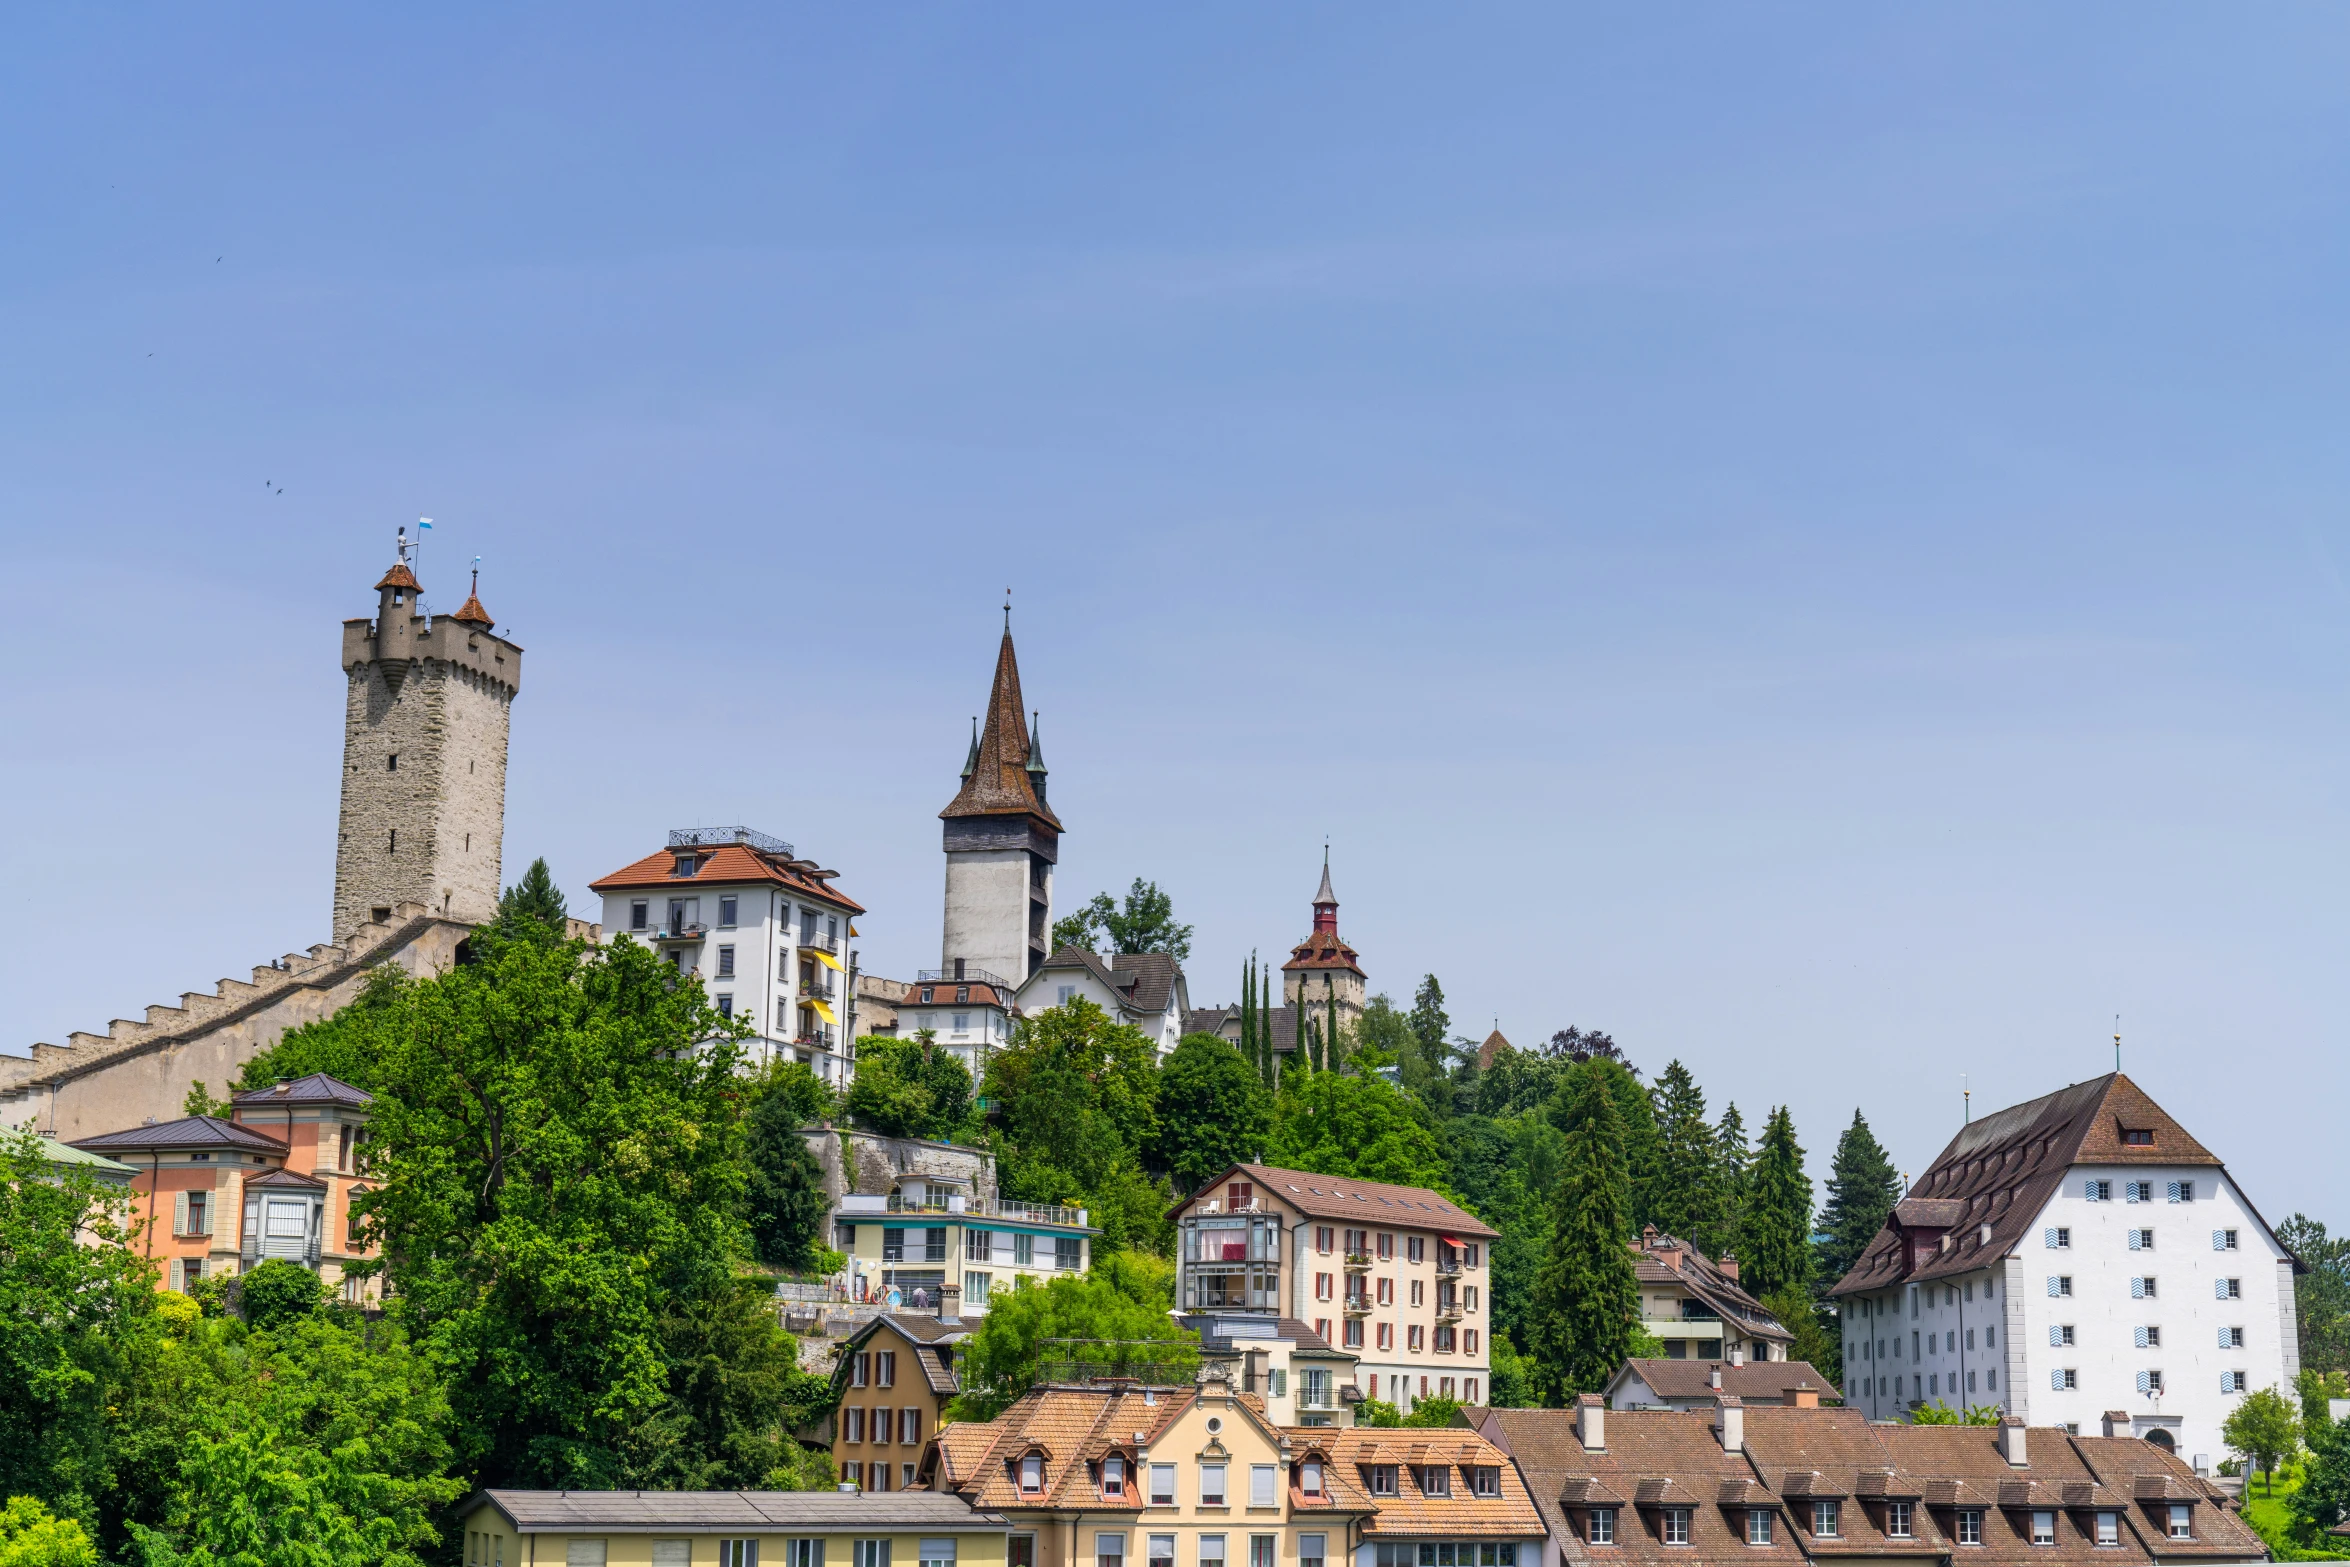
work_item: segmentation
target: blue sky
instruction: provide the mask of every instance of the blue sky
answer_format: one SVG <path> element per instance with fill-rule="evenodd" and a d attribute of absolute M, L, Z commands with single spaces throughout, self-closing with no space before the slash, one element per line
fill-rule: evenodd
<path fill-rule="evenodd" d="M 749 821 L 841 869 L 877 972 L 936 961 L 942 806 L 984 691 L 1005 586 L 1067 824 L 1061 903 L 1149 875 L 1196 925 L 1194 1000 L 1236 997 L 1241 959 L 1298 940 L 1327 835 L 1347 932 L 1382 990 L 1440 974 L 1464 1033 L 1605 1027 L 1651 1072 L 1676 1055 L 1750 1119 L 1791 1103 L 1816 1173 L 1857 1107 L 1914 1173 L 1957 1124 L 1961 1074 L 1994 1107 L 2106 1070 L 2119 1012 L 2131 1071 L 2224 1157 L 2263 1209 L 2350 1224 L 2350 1173 L 2335 1148 L 2345 1070 L 2346 259 L 2350 17 L 2320 6 L 1508 8 L 927 6 L 669 11 L 561 7 L 17 9 L 0 28 L 0 558 L 14 938 L 0 955 L 0 1049 L 93 1027 L 327 936 L 340 718 L 339 620 L 367 612 L 395 524 L 434 516 L 424 580 L 446 609 L 478 553 L 488 605 L 529 653 L 513 738 L 508 873 L 544 853 L 573 894 L 683 824 Z"/>

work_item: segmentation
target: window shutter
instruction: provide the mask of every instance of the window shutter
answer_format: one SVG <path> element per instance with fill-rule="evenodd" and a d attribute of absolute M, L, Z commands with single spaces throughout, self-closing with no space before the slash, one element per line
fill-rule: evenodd
<path fill-rule="evenodd" d="M 2148 1329 L 2143 1325 L 2133 1328 L 2134 1346 L 2138 1348 L 2148 1348 Z"/>
<path fill-rule="evenodd" d="M 2235 1392 L 2235 1373 L 2231 1371 L 2222 1371 L 2220 1375 L 2220 1391 L 2224 1394 Z"/>
<path fill-rule="evenodd" d="M 2084 1199 L 2090 1201 L 2097 1201 L 2097 1184 L 2094 1179 L 2084 1180 Z"/>
<path fill-rule="evenodd" d="M 2059 1295 L 2059 1281 L 2057 1276 L 2048 1276 L 2046 1283 L 2046 1291 L 2048 1296 L 2055 1297 Z"/>
<path fill-rule="evenodd" d="M 2229 1280 L 2222 1278 L 2215 1281 L 2215 1297 L 2224 1300 L 2229 1298 Z"/>
<path fill-rule="evenodd" d="M 2139 1200 L 2139 1183 L 2135 1181 L 2126 1181 L 2125 1186 L 2125 1202 L 2134 1203 Z"/>
<path fill-rule="evenodd" d="M 2051 1325 L 2049 1329 L 2049 1342 L 2052 1347 L 2061 1347 L 2062 1341 L 2062 1328 L 2057 1325 Z"/>
<path fill-rule="evenodd" d="M 2133 1276 L 2131 1280 L 2131 1295 L 2133 1299 L 2144 1298 L 2144 1277 Z"/>
<path fill-rule="evenodd" d="M 2137 1392 L 2142 1395 L 2150 1393 L 2151 1387 L 2151 1374 L 2147 1371 L 2142 1370 L 2136 1373 L 2135 1383 Z"/>
<path fill-rule="evenodd" d="M 168 1262 L 167 1286 L 171 1291 L 178 1292 L 184 1289 L 184 1265 L 182 1260 L 175 1257 Z"/>
<path fill-rule="evenodd" d="M 2226 1250 L 2225 1239 L 2226 1231 L 2215 1229 L 2212 1233 L 2212 1243 L 2214 1251 L 2222 1251 Z"/>
<path fill-rule="evenodd" d="M 188 1194 L 183 1191 L 175 1194 L 173 1215 L 173 1234 L 178 1235 L 187 1233 L 188 1210 Z"/>
<path fill-rule="evenodd" d="M 2044 1246 L 2049 1249 L 2054 1249 L 2057 1244 L 2057 1231 L 2052 1228 L 2044 1230 Z"/>
<path fill-rule="evenodd" d="M 2181 1202 L 2181 1183 L 2177 1181 L 2167 1182 L 2167 1200 L 2172 1203 Z"/>
<path fill-rule="evenodd" d="M 2220 1326 L 2217 1330 L 2218 1347 L 2224 1349 L 2233 1347 L 2231 1342 L 2230 1329 L 2226 1326 Z"/>
<path fill-rule="evenodd" d="M 2064 1390 L 2064 1372 L 2060 1369 L 2053 1369 L 2051 1373 L 2051 1382 L 2052 1390 Z"/>
<path fill-rule="evenodd" d="M 2135 1251 L 2142 1249 L 2142 1231 L 2134 1228 L 2129 1231 L 2128 1249 Z"/>

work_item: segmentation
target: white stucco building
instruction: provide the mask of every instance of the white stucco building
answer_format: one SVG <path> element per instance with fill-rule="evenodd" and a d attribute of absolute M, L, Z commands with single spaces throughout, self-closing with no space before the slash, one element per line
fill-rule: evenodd
<path fill-rule="evenodd" d="M 972 1075 L 975 1093 L 984 1081 L 988 1056 L 1009 1042 L 1012 1020 L 1012 991 L 1000 976 L 970 964 L 961 972 L 924 970 L 895 1005 L 895 1018 L 887 1031 L 909 1039 L 928 1029 L 936 1047 L 952 1053 Z"/>
<path fill-rule="evenodd" d="M 1877 1418 L 1897 1418 L 1922 1404 L 1995 1405 L 2034 1424 L 2146 1438 L 2204 1467 L 2226 1452 L 2219 1429 L 2245 1392 L 2273 1386 L 2292 1396 L 2299 1369 L 2292 1259 L 2223 1165 L 2125 1076 L 2115 1073 L 1988 1116 L 1966 1127 L 1904 1199 L 1850 1274 L 1830 1291 L 1842 1314 L 1846 1400 Z"/>
<path fill-rule="evenodd" d="M 1173 957 L 1159 953 L 1101 955 L 1071 946 L 1056 950 L 1016 994 L 1018 1012 L 1029 1016 L 1079 997 L 1101 1007 L 1113 1021 L 1137 1027 L 1150 1039 L 1162 1060 L 1179 1043 L 1189 1006 L 1187 981 Z"/>
<path fill-rule="evenodd" d="M 745 826 L 672 830 L 665 847 L 591 884 L 603 900 L 602 929 L 606 942 L 625 937 L 652 945 L 682 971 L 698 975 L 721 1013 L 750 1019 L 756 1034 L 749 1047 L 753 1064 L 780 1058 L 808 1063 L 827 1082 L 843 1084 L 851 1073 L 850 1000 L 854 993 L 855 954 L 846 945 L 862 907 L 830 886 L 837 873 L 797 857 L 791 845 Z"/>

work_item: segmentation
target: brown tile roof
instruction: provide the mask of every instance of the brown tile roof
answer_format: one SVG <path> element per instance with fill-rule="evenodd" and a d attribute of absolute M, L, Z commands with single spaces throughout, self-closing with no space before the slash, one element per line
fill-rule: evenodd
<path fill-rule="evenodd" d="M 1376 1514 L 1364 1524 L 1365 1537 L 1440 1536 L 1520 1539 L 1541 1536 L 1547 1529 L 1522 1477 L 1500 1449 L 1476 1431 L 1461 1427 L 1428 1429 L 1352 1427 L 1333 1430 L 1292 1430 L 1293 1444 L 1316 1438 L 1327 1440 L 1332 1461 L 1361 1491 Z M 1366 1466 L 1395 1465 L 1399 1470 L 1396 1496 L 1370 1497 Z M 1496 1469 L 1499 1495 L 1481 1498 L 1472 1493 L 1471 1467 Z M 1423 1487 L 1422 1470 L 1447 1469 L 1451 1495 L 1430 1495 Z"/>
<path fill-rule="evenodd" d="M 1687 1243 L 1669 1235 L 1657 1235 L 1651 1227 L 1632 1246 L 1638 1280 L 1644 1284 L 1672 1284 L 1682 1286 L 1729 1319 L 1752 1332 L 1775 1341 L 1792 1343 L 1792 1332 L 1717 1264 Z"/>
<path fill-rule="evenodd" d="M 1723 1451 L 1707 1416 L 1696 1412 L 1606 1412 L 1606 1449 L 1598 1452 L 1582 1448 L 1572 1410 L 1488 1409 L 1479 1414 L 1479 1429 L 1514 1457 L 1564 1561 L 1580 1563 L 1760 1563 L 1801 1564 L 1805 1557 L 1783 1515 L 1768 1547 L 1745 1545 L 1746 1503 L 1725 1504 L 1717 1500 L 1731 1483 L 1740 1497 L 1752 1497 L 1757 1475 L 1743 1456 Z M 1584 1538 L 1590 1508 L 1618 1507 L 1616 1545 L 1593 1547 Z M 1690 1508 L 1690 1545 L 1666 1547 L 1661 1538 L 1663 1506 Z"/>
<path fill-rule="evenodd" d="M 1919 1426 L 1887 1423 L 1870 1428 L 1877 1441 L 1903 1472 L 1921 1477 L 1925 1508 L 1939 1530 L 1955 1529 L 1954 1508 L 1981 1508 L 1983 1559 L 1988 1561 L 2145 1562 L 2142 1538 L 2126 1530 L 2118 1547 L 2095 1546 L 2092 1517 L 2064 1506 L 2066 1491 L 2093 1483 L 2093 1477 L 2061 1427 L 2032 1427 L 2025 1432 L 2026 1468 L 2013 1468 L 2004 1459 L 2000 1428 L 1981 1426 Z M 2031 1544 L 2032 1510 L 2056 1510 L 2056 1543 L 2046 1547 Z"/>
<path fill-rule="evenodd" d="M 1834 1400 L 1842 1395 L 1810 1362 L 1777 1361 L 1751 1362 L 1741 1366 L 1718 1360 L 1635 1359 L 1626 1362 L 1609 1386 L 1609 1396 L 1632 1373 L 1660 1397 L 1706 1399 L 1717 1391 L 1712 1385 L 1712 1373 L 1718 1366 L 1722 1380 L 1719 1391 L 1734 1394 L 1752 1406 L 1758 1399 L 1789 1403 L 1798 1387 L 1807 1383 L 1809 1390 Z"/>
<path fill-rule="evenodd" d="M 1079 947 L 1060 946 L 1036 970 L 1083 968 L 1139 1013 L 1163 1012 L 1171 1003 L 1183 973 L 1173 956 L 1158 953 L 1102 955 Z M 1191 1031 L 1188 1025 L 1197 1012 L 1185 1012 L 1185 1032 Z"/>
<path fill-rule="evenodd" d="M 2131 1498 L 2126 1514 L 2150 1553 L 2161 1560 L 2240 1559 L 2255 1556 L 2266 1549 L 2261 1539 L 2218 1488 L 2197 1478 L 2186 1461 L 2141 1439 L 2126 1437 L 2074 1437 L 2071 1443 L 2105 1490 Z M 2167 1504 L 2173 1500 L 2195 1503 L 2192 1540 L 2173 1540 L 2167 1537 Z M 2148 1488 L 2161 1494 L 2148 1497 Z"/>
<path fill-rule="evenodd" d="M 387 588 L 402 588 L 413 591 L 421 591 L 420 585 L 404 560 L 395 563 L 375 586 L 377 591 Z"/>
<path fill-rule="evenodd" d="M 475 592 L 469 594 L 467 599 L 457 612 L 449 618 L 460 623 L 481 625 L 486 630 L 495 624 Z"/>
<path fill-rule="evenodd" d="M 896 999 L 895 1004 L 903 1008 L 972 1005 L 1008 1008 L 1011 1000 L 993 986 L 980 981 L 955 982 L 950 980 L 909 985 L 905 995 Z M 954 999 L 959 992 L 968 993 L 965 1000 Z"/>
<path fill-rule="evenodd" d="M 882 1313 L 861 1326 L 842 1343 L 834 1376 L 835 1385 L 846 1387 L 851 1355 L 871 1344 L 872 1340 L 886 1329 L 908 1345 L 904 1352 L 930 1392 L 941 1398 L 951 1397 L 962 1391 L 954 1363 L 954 1347 L 969 1337 L 973 1325 L 942 1323 L 936 1316 L 911 1313 Z"/>
<path fill-rule="evenodd" d="M 666 847 L 588 885 L 597 892 L 638 888 L 667 888 L 683 892 L 709 885 L 770 884 L 792 889 L 795 895 L 861 915 L 864 907 L 831 887 L 828 882 L 777 856 L 764 855 L 741 843 L 729 843 L 687 851 Z M 700 856 L 695 875 L 677 876 L 676 861 L 684 851 Z"/>
<path fill-rule="evenodd" d="M 1282 966 L 1284 971 L 1333 969 L 1361 972 L 1357 952 L 1333 931 L 1316 931 L 1294 948 L 1292 958 Z"/>
<path fill-rule="evenodd" d="M 1914 1186 L 1850 1272 L 1827 1292 L 1833 1297 L 1882 1288 L 1898 1281 L 1934 1279 L 1982 1269 L 2017 1246 L 2073 1165 L 2220 1166 L 2220 1162 L 2126 1077 L 2116 1072 L 1987 1116 L 1961 1131 Z M 2151 1131 L 2151 1145 L 2132 1145 L 2122 1141 L 2125 1130 Z"/>
<path fill-rule="evenodd" d="M 1950 1548 L 1925 1510 L 1912 1509 L 1910 1536 L 1890 1535 L 1887 1502 L 1920 1498 L 1923 1487 L 1880 1444 L 1866 1416 L 1857 1409 L 1766 1407 L 1746 1409 L 1743 1445 L 1758 1473 L 1776 1480 L 1780 1492 L 1792 1499 L 1841 1501 L 1834 1535 L 1814 1534 L 1814 1510 L 1806 1505 L 1791 1509 L 1794 1529 L 1812 1556 L 1939 1556 Z"/>
<path fill-rule="evenodd" d="M 922 1478 L 937 1488 L 955 1491 L 975 1506 L 1020 1509 L 1081 1507 L 1090 1512 L 1142 1511 L 1140 1488 L 1131 1474 L 1124 1498 L 1103 1498 L 1089 1465 L 1115 1451 L 1133 1458 L 1201 1395 L 1198 1386 L 1153 1392 L 1131 1387 L 1042 1387 L 1023 1395 L 992 1422 L 962 1422 L 942 1428 L 922 1458 Z M 1045 1456 L 1045 1485 L 1041 1494 L 1024 1494 L 1017 1488 L 1015 1461 L 1033 1451 Z"/>
<path fill-rule="evenodd" d="M 1058 832 L 1062 824 L 1037 792 L 1030 769 L 1031 745 L 1012 638 L 1007 625 L 999 649 L 999 656 L 982 730 L 968 772 L 956 796 L 939 814 L 943 818 L 1001 815 L 1030 815 Z"/>
<path fill-rule="evenodd" d="M 1477 1063 L 1480 1070 L 1488 1069 L 1499 1052 L 1514 1048 L 1496 1026 L 1477 1050 Z"/>
<path fill-rule="evenodd" d="M 1427 1229 L 1441 1233 L 1488 1240 L 1499 1233 L 1435 1191 L 1253 1164 L 1236 1164 L 1183 1199 L 1170 1213 L 1179 1213 L 1192 1202 L 1212 1194 L 1237 1176 L 1256 1183 L 1261 1193 L 1278 1198 L 1310 1217 L 1339 1220 L 1357 1226 Z"/>

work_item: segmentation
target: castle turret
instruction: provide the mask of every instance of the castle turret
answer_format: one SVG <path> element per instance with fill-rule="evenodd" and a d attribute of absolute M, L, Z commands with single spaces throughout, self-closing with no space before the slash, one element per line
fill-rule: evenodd
<path fill-rule="evenodd" d="M 474 592 L 455 616 L 427 616 L 404 537 L 399 558 L 378 583 L 378 614 L 344 623 L 342 659 L 348 682 L 333 926 L 336 941 L 370 919 L 385 919 L 400 902 L 416 902 L 449 917 L 479 921 L 493 916 L 499 895 L 510 704 L 517 690 L 522 649 L 492 633 L 494 623 Z"/>
<path fill-rule="evenodd" d="M 1338 934 L 1338 900 L 1333 890 L 1326 848 L 1320 885 L 1314 898 L 1312 934 L 1294 949 L 1291 959 L 1283 965 L 1283 1003 L 1302 1006 L 1309 1017 L 1323 1017 L 1334 1005 L 1341 1029 L 1351 1028 L 1361 1017 L 1367 994 L 1367 981 L 1355 951 Z"/>
<path fill-rule="evenodd" d="M 1007 618 L 986 713 L 966 763 L 959 792 L 942 812 L 946 875 L 942 971 L 957 978 L 978 969 L 1016 986 L 1027 979 L 1048 955 L 1051 921 L 1051 887 L 1062 824 L 1046 802 L 1046 776 L 1037 731 L 1025 720 L 1016 656 Z"/>

